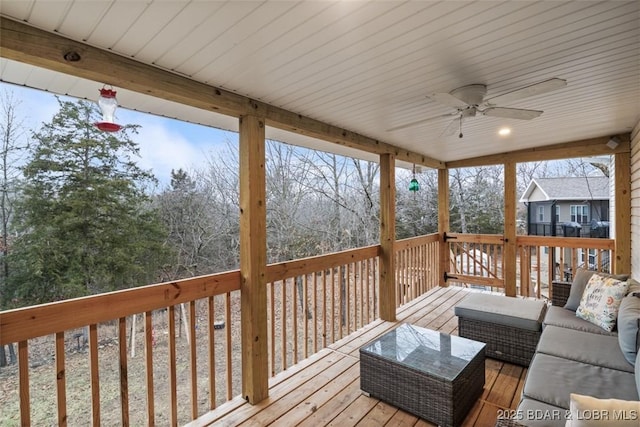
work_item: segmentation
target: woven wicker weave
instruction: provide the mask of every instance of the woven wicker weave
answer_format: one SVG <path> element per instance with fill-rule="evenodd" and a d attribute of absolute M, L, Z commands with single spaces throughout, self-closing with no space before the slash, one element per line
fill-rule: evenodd
<path fill-rule="evenodd" d="M 459 336 L 486 343 L 485 353 L 489 357 L 528 367 L 532 358 L 541 335 L 541 331 L 534 331 L 521 329 L 514 327 L 476 320 L 463 317 L 458 317 Z"/>
<path fill-rule="evenodd" d="M 508 419 L 498 419 L 495 425 L 495 427 L 527 427 L 515 421 Z"/>
<path fill-rule="evenodd" d="M 570 290 L 571 286 L 571 282 L 559 281 L 553 281 L 552 284 L 551 294 L 552 296 L 552 305 L 555 306 L 563 307 L 566 303 L 569 297 Z"/>
<path fill-rule="evenodd" d="M 392 361 L 364 351 L 360 350 L 360 381 L 361 389 L 374 397 L 398 407 L 419 417 L 443 426 L 457 426 L 461 424 L 469 411 L 482 393 L 485 381 L 485 358 L 484 349 L 476 354 L 470 362 L 453 381 L 448 381 L 411 368 L 397 361 Z"/>

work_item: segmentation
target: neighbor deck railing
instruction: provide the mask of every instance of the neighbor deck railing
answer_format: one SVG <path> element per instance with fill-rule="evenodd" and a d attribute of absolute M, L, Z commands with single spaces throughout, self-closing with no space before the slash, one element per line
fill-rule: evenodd
<path fill-rule="evenodd" d="M 19 309 L 0 312 L 0 345 L 18 342 L 18 370 L 19 389 L 16 406 L 3 406 L 3 416 L 24 425 L 56 422 L 60 425 L 93 423 L 132 425 L 177 424 L 194 419 L 240 392 L 240 272 L 227 272 Z M 283 370 L 378 318 L 379 245 L 266 266 L 270 375 Z M 438 234 L 396 241 L 396 275 L 398 286 L 398 305 L 404 304 L 437 285 Z M 55 359 L 51 371 L 45 372 L 51 357 Z M 131 402 L 145 402 L 139 405 L 133 411 Z"/>

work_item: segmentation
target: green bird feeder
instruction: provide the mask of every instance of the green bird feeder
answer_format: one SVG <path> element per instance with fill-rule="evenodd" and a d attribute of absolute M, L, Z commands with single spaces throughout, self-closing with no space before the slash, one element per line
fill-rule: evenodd
<path fill-rule="evenodd" d="M 410 182 L 409 187 L 409 191 L 413 192 L 417 192 L 419 189 L 419 184 L 417 179 L 415 178 L 413 178 Z"/>

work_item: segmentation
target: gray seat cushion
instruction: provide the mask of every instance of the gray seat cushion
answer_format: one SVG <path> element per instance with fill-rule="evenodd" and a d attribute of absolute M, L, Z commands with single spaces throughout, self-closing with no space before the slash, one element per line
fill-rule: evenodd
<path fill-rule="evenodd" d="M 629 295 L 622 299 L 619 310 L 617 322 L 619 346 L 627 361 L 632 365 L 635 363 L 636 356 L 640 347 L 640 297 Z"/>
<path fill-rule="evenodd" d="M 537 352 L 590 364 L 633 373 L 634 369 L 633 365 L 629 364 L 620 349 L 617 337 L 608 335 L 596 334 L 549 325 L 550 326 L 546 326 L 536 349 Z"/>
<path fill-rule="evenodd" d="M 576 393 L 601 398 L 610 398 L 626 400 L 638 400 L 638 394 L 633 373 L 596 366 L 540 353 L 536 353 L 529 368 L 523 391 L 523 396 L 559 407 L 568 409 L 570 402 L 570 393 Z"/>
<path fill-rule="evenodd" d="M 514 417 L 518 422 L 524 425 L 532 427 L 564 427 L 566 422 L 567 410 L 559 407 L 525 397 L 520 402 Z"/>
<path fill-rule="evenodd" d="M 587 321 L 577 317 L 574 312 L 561 307 L 549 306 L 547 310 L 543 323 L 543 328 L 549 325 L 562 327 L 577 330 L 599 334 L 617 336 L 617 332 L 614 330 L 613 332 L 609 332 Z"/>
<path fill-rule="evenodd" d="M 471 293 L 455 306 L 454 311 L 457 316 L 496 324 L 511 326 L 520 329 L 535 331 L 540 331 L 542 322 L 544 315 L 546 306 L 543 301 L 527 300 L 517 298 L 478 293 Z"/>

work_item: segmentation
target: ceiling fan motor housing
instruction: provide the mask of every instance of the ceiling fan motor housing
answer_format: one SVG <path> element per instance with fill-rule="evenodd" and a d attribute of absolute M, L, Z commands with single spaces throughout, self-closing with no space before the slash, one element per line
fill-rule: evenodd
<path fill-rule="evenodd" d="M 480 84 L 472 84 L 455 89 L 450 92 L 450 96 L 451 95 L 472 106 L 476 106 L 481 105 L 483 101 L 487 90 L 486 85 Z"/>

